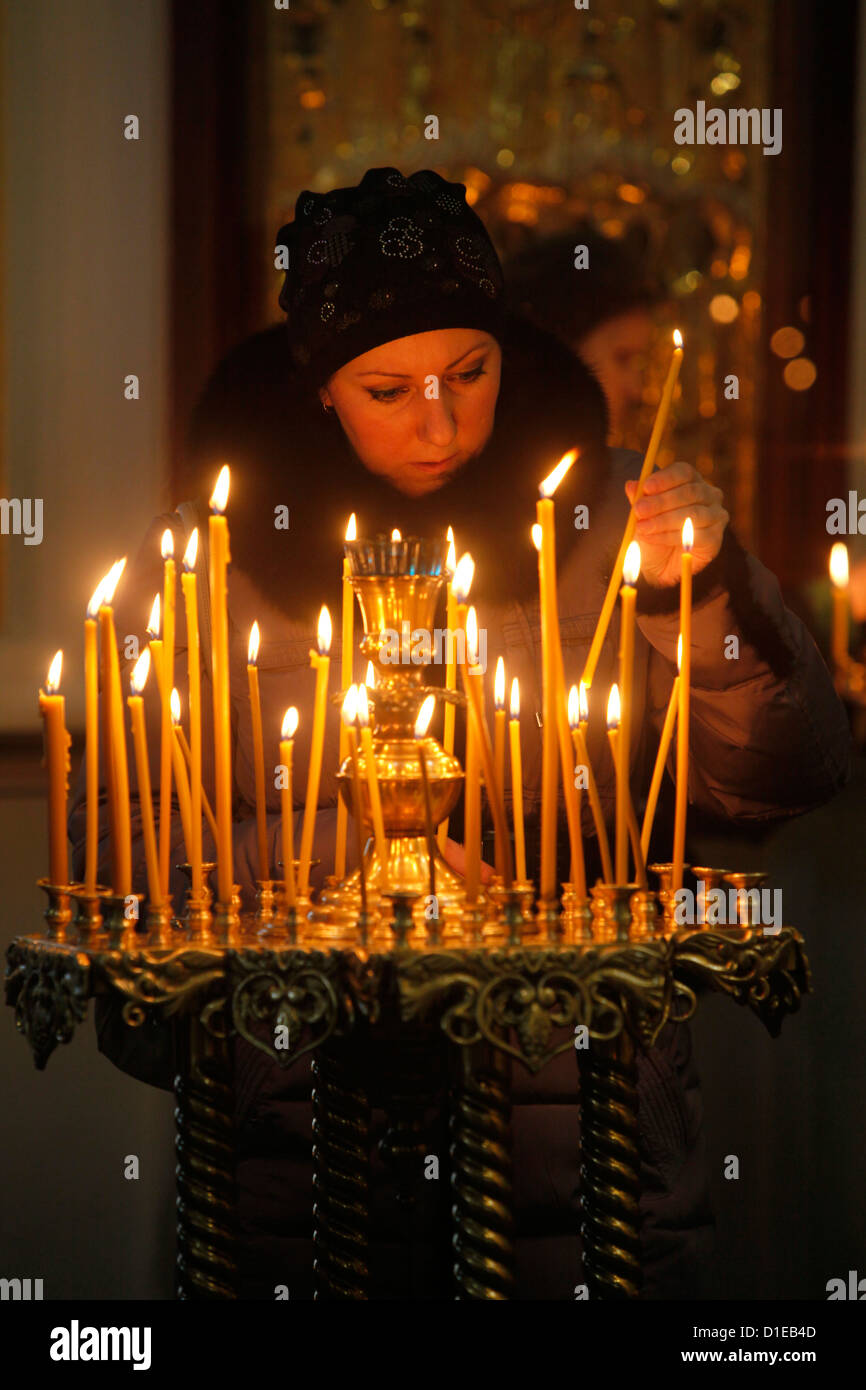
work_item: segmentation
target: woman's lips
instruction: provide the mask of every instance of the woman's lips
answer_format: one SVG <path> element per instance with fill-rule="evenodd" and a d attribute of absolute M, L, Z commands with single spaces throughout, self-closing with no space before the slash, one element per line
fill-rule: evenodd
<path fill-rule="evenodd" d="M 426 472 L 430 472 L 434 473 L 445 468 L 456 460 L 459 455 L 455 454 L 441 461 L 414 461 L 412 465 L 422 469 Z"/>

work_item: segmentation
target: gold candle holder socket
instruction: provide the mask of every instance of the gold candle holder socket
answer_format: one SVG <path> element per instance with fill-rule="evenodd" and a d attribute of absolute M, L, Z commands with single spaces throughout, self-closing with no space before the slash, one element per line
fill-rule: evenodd
<path fill-rule="evenodd" d="M 692 872 L 698 884 L 704 883 L 703 893 L 698 893 L 696 888 L 696 925 L 703 926 L 708 925 L 706 915 L 706 897 L 712 892 L 721 887 L 730 871 L 724 868 L 717 868 L 702 866 L 692 866 Z"/>
<path fill-rule="evenodd" d="M 757 909 L 750 895 L 752 889 L 758 889 L 766 881 L 767 872 L 747 871 L 743 872 L 727 872 L 723 879 L 737 890 L 737 913 L 738 921 L 735 925 L 750 928 L 760 925 L 760 892 L 758 892 L 758 902 Z"/>
<path fill-rule="evenodd" d="M 562 911 L 563 934 L 565 938 L 573 942 L 587 941 L 592 939 L 592 913 L 589 898 L 579 898 L 573 885 L 568 882 L 563 884 Z"/>
<path fill-rule="evenodd" d="M 241 921 L 241 894 L 240 885 L 233 883 L 231 899 L 228 903 L 216 900 L 213 907 L 213 924 L 220 942 L 227 944 L 232 936 L 239 930 Z"/>
<path fill-rule="evenodd" d="M 416 901 L 420 895 L 416 893 L 385 889 L 381 895 L 392 903 L 393 913 L 388 925 L 394 937 L 395 946 L 402 949 L 408 949 L 410 944 L 409 938 L 414 926 L 413 908 Z"/>
<path fill-rule="evenodd" d="M 126 895 L 109 892 L 102 896 L 104 929 L 109 933 L 109 944 L 113 946 L 121 946 L 130 935 L 136 931 L 141 914 L 141 906 L 144 900 L 144 893 L 131 893 Z M 136 903 L 137 910 L 134 916 L 127 916 L 127 904 L 131 899 Z"/>
<path fill-rule="evenodd" d="M 216 868 L 216 863 L 212 861 L 202 862 L 202 898 L 205 904 L 209 906 L 212 901 L 213 895 L 211 883 L 211 876 Z M 188 879 L 190 886 L 187 890 L 187 900 L 191 894 L 192 878 L 192 865 L 187 862 L 179 863 L 176 867 L 180 869 Z"/>
<path fill-rule="evenodd" d="M 59 885 L 51 883 L 47 877 L 37 879 L 37 884 L 47 894 L 48 904 L 43 915 L 46 925 L 46 935 L 50 940 L 65 941 L 72 916 L 71 898 L 75 884 Z"/>
<path fill-rule="evenodd" d="M 640 891 L 639 884 L 608 884 L 597 882 L 591 890 L 591 913 L 594 926 L 593 935 L 595 939 L 602 941 L 627 942 L 630 938 L 631 918 L 631 901 L 636 892 Z"/>
<path fill-rule="evenodd" d="M 270 926 L 274 923 L 276 910 L 276 881 L 271 879 L 261 880 L 257 878 L 255 897 L 255 919 L 257 927 L 261 928 Z"/>
<path fill-rule="evenodd" d="M 650 889 L 639 889 L 631 896 L 630 907 L 632 920 L 631 937 L 635 940 L 651 940 L 659 935 L 660 917 L 656 894 Z"/>
<path fill-rule="evenodd" d="M 488 892 L 497 912 L 496 928 L 499 933 L 504 931 L 507 935 L 507 945 L 518 946 L 522 943 L 525 920 L 524 912 L 525 894 L 513 883 L 507 890 L 502 883 L 497 881 L 489 886 Z"/>
<path fill-rule="evenodd" d="M 648 870 L 656 874 L 659 882 L 657 893 L 662 915 L 663 932 L 666 936 L 675 933 L 679 928 L 675 921 L 676 896 L 672 886 L 673 872 L 673 863 L 653 863 L 647 866 Z M 683 868 L 684 874 L 689 870 L 690 866 L 684 863 Z"/>
<path fill-rule="evenodd" d="M 171 899 L 167 898 L 164 902 L 154 903 L 148 900 L 145 909 L 144 926 L 150 938 L 148 944 L 152 946 L 163 947 L 174 944 L 174 925 L 175 921 Z"/>
<path fill-rule="evenodd" d="M 481 945 L 483 941 L 483 929 L 486 919 L 486 912 L 479 902 L 473 904 L 464 904 L 460 916 L 461 935 L 467 940 L 470 945 Z"/>
<path fill-rule="evenodd" d="M 75 911 L 72 924 L 80 944 L 84 944 L 104 931 L 104 926 L 101 900 L 111 891 L 108 885 L 96 885 L 91 890 L 83 883 L 72 885 L 71 896 L 75 904 Z"/>

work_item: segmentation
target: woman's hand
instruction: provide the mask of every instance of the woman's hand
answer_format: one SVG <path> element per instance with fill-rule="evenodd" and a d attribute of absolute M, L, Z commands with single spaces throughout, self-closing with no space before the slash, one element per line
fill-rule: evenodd
<path fill-rule="evenodd" d="M 443 852 L 443 857 L 450 868 L 464 878 L 466 859 L 464 846 L 446 837 L 445 846 Z M 481 883 L 488 884 L 493 876 L 495 870 L 482 859 L 480 869 Z"/>
<path fill-rule="evenodd" d="M 722 490 L 706 482 L 694 467 L 684 462 L 676 462 L 652 473 L 645 483 L 642 495 L 634 508 L 637 521 L 635 536 L 641 548 L 641 573 L 651 586 L 662 587 L 677 583 L 681 573 L 682 529 L 685 518 L 691 517 L 695 530 L 693 550 L 693 575 L 698 573 L 719 553 L 725 528 L 731 517 L 723 505 Z M 625 483 L 627 498 L 632 502 L 638 481 L 631 480 Z"/>

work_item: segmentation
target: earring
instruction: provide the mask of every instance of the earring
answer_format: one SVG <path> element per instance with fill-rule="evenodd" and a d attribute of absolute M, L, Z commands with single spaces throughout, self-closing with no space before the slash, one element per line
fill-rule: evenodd
<path fill-rule="evenodd" d="M 322 402 L 322 408 L 325 414 L 330 414 L 334 412 L 334 406 L 323 401 Z"/>

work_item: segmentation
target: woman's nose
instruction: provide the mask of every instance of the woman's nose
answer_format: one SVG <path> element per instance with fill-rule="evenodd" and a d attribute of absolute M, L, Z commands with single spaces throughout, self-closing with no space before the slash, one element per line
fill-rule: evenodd
<path fill-rule="evenodd" d="M 441 396 L 430 399 L 423 399 L 420 406 L 420 416 L 418 424 L 419 439 L 437 448 L 444 448 L 455 441 L 457 430 L 455 417 L 447 402 Z"/>

